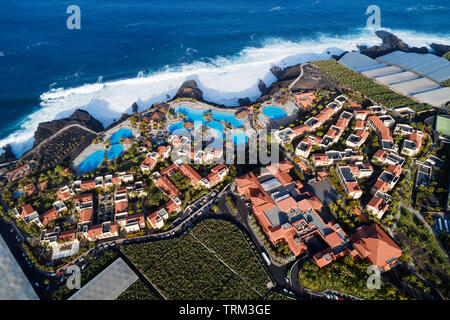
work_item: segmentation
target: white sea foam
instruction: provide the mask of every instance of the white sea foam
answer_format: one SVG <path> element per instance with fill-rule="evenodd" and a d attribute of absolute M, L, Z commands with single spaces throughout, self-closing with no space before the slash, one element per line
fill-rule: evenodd
<path fill-rule="evenodd" d="M 130 112 L 132 103 L 136 101 L 141 111 L 154 103 L 166 100 L 166 95 L 173 97 L 180 86 L 185 80 L 194 79 L 202 91 L 205 100 L 227 105 L 237 105 L 239 98 L 248 97 L 253 100 L 261 94 L 257 85 L 260 78 L 268 86 L 276 79 L 269 70 L 273 66 L 285 67 L 312 60 L 329 58 L 334 54 L 339 54 L 347 50 L 356 50 L 358 45 L 372 46 L 382 42 L 371 31 L 364 29 L 350 35 L 341 37 L 324 35 L 296 42 L 277 39 L 268 39 L 261 48 L 249 47 L 244 49 L 237 55 L 230 57 L 217 57 L 206 62 L 196 62 L 188 65 L 166 66 L 161 70 L 149 74 L 142 72 L 135 78 L 99 83 L 86 84 L 75 88 L 54 88 L 41 95 L 41 108 L 27 117 L 22 124 L 19 130 L 0 141 L 0 147 L 10 143 L 14 153 L 19 156 L 32 147 L 34 132 L 40 122 L 67 117 L 77 108 L 86 110 L 106 126 L 126 112 Z M 423 46 L 433 42 L 449 44 L 450 35 L 432 36 L 428 34 L 401 30 L 392 31 L 411 46 Z"/>

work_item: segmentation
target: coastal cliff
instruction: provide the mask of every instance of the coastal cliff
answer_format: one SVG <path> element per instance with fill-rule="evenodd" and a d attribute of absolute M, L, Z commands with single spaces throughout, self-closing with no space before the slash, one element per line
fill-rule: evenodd
<path fill-rule="evenodd" d="M 395 51 L 412 52 L 424 54 L 428 53 L 428 49 L 425 47 L 416 48 L 418 47 L 410 47 L 404 42 L 392 33 L 383 30 L 379 30 L 374 33 L 382 40 L 382 44 L 370 47 L 364 46 L 358 46 L 360 53 L 374 59 L 381 56 Z"/>
<path fill-rule="evenodd" d="M 203 101 L 203 94 L 201 90 L 199 89 L 195 80 L 189 80 L 184 82 L 178 90 L 174 98 L 174 99 L 182 97 L 187 98 L 191 98 L 195 99 L 199 101 Z"/>
<path fill-rule="evenodd" d="M 3 163 L 12 161 L 16 160 L 16 157 L 12 151 L 11 147 L 12 146 L 8 144 L 1 149 L 3 149 L 3 153 L 0 154 L 0 164 Z"/>
<path fill-rule="evenodd" d="M 98 120 L 91 116 L 88 112 L 83 110 L 77 109 L 70 117 L 57 120 L 47 121 L 49 122 L 43 122 L 39 124 L 37 129 L 34 134 L 34 146 L 36 146 L 40 143 L 54 134 L 65 127 L 74 124 L 78 124 L 83 126 L 96 132 L 104 131 L 103 125 Z"/>

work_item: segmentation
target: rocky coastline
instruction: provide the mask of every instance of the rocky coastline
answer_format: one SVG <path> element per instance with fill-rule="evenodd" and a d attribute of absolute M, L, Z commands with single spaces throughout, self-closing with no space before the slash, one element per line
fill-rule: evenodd
<path fill-rule="evenodd" d="M 253 101 L 248 97 L 240 97 L 238 100 L 239 106 L 227 106 L 205 101 L 203 97 L 203 92 L 198 86 L 196 80 L 187 80 L 181 85 L 176 94 L 171 100 L 168 96 L 168 101 L 172 101 L 180 98 L 190 98 L 201 102 L 205 102 L 219 108 L 223 108 L 229 110 L 238 110 L 243 107 L 251 105 L 255 103 L 261 103 L 269 99 L 282 88 L 287 86 L 300 75 L 302 67 L 300 63 L 283 69 L 277 66 L 273 66 L 269 71 L 278 79 L 268 87 L 262 80 L 259 80 L 257 85 L 261 93 L 260 97 Z M 372 58 L 376 58 L 394 51 L 414 52 L 423 54 L 430 53 L 441 56 L 450 51 L 450 46 L 448 45 L 434 43 L 430 44 L 431 51 L 425 47 L 418 48 L 409 46 L 395 35 L 387 31 L 379 30 L 374 33 L 382 40 L 381 45 L 371 46 L 373 47 L 358 46 L 359 52 Z M 43 141 L 62 129 L 73 124 L 79 124 L 96 132 L 100 132 L 106 130 L 101 123 L 86 111 L 78 109 L 69 117 L 40 123 L 34 134 L 34 148 Z M 303 89 L 309 89 L 311 90 L 323 88 L 340 89 L 339 85 L 327 75 L 320 72 L 313 65 L 305 64 L 303 68 L 304 75 L 292 89 L 294 90 Z M 12 152 L 10 146 L 5 146 L 3 154 L 0 157 L 0 163 L 12 161 L 16 158 Z M 123 114 L 120 120 L 114 122 L 108 128 L 113 126 L 126 119 L 129 115 Z M 133 103 L 132 108 L 132 112 L 137 112 L 138 107 L 137 103 Z M 345 52 L 338 57 L 334 57 L 337 61 Z"/>

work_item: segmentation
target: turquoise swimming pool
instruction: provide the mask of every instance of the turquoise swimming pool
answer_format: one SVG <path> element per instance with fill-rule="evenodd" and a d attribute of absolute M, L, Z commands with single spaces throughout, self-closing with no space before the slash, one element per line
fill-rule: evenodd
<path fill-rule="evenodd" d="M 248 141 L 248 137 L 245 133 L 239 132 L 237 133 L 233 133 L 231 136 L 231 138 L 235 145 L 240 145 L 246 143 Z"/>
<path fill-rule="evenodd" d="M 110 149 L 107 150 L 106 155 L 106 156 L 108 160 L 112 160 L 118 157 L 123 150 L 124 149 L 123 145 L 119 144 L 113 144 L 115 145 L 111 145 Z"/>
<path fill-rule="evenodd" d="M 268 117 L 275 120 L 281 119 L 287 116 L 287 113 L 281 108 L 272 106 L 268 106 L 263 109 L 263 113 Z"/>
<path fill-rule="evenodd" d="M 215 130 L 218 132 L 217 137 L 218 138 L 222 138 L 224 134 L 223 135 L 224 129 L 224 127 L 220 122 L 216 121 L 211 121 L 207 123 L 206 126 Z"/>
<path fill-rule="evenodd" d="M 99 151 L 96 151 L 90 155 L 79 164 L 78 169 L 83 172 L 88 172 L 97 168 L 102 162 L 105 156 L 105 151 L 101 150 L 97 150 Z"/>
<path fill-rule="evenodd" d="M 178 122 L 173 124 L 168 127 L 168 130 L 172 133 L 176 130 L 184 130 L 188 131 L 188 129 L 184 129 L 184 125 L 183 122 Z M 182 133 L 180 132 L 179 132 L 180 134 Z"/>
<path fill-rule="evenodd" d="M 244 123 L 244 119 L 238 119 L 235 117 L 233 112 L 229 112 L 213 110 L 211 112 L 212 117 L 213 121 L 209 122 L 203 118 L 203 114 L 209 110 L 204 110 L 200 109 L 192 108 L 185 106 L 179 106 L 175 109 L 175 113 L 179 112 L 186 115 L 186 120 L 189 121 L 194 122 L 194 127 L 196 127 L 200 124 L 205 124 L 213 128 L 218 130 L 219 126 L 215 124 L 209 125 L 212 122 L 216 122 L 220 124 L 220 121 L 224 121 L 228 122 L 237 128 L 242 127 Z M 183 128 L 183 122 L 179 122 L 174 124 L 169 127 L 169 131 L 172 132 L 177 129 Z M 219 129 L 223 132 L 223 126 Z"/>
<path fill-rule="evenodd" d="M 220 121 L 226 121 L 230 123 L 235 127 L 238 128 L 242 127 L 244 123 L 244 119 L 237 119 L 234 114 L 235 113 L 230 112 L 226 112 L 222 111 L 212 110 L 212 116 L 213 120 Z"/>
<path fill-rule="evenodd" d="M 123 138 L 131 137 L 133 134 L 131 130 L 127 128 L 123 128 L 118 130 L 110 137 L 110 143 L 112 144 L 116 144 L 120 143 L 120 139 Z"/>

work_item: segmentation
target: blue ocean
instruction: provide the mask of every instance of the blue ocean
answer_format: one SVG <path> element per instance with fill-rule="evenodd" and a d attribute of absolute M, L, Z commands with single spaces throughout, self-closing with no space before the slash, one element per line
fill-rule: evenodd
<path fill-rule="evenodd" d="M 33 1 L 29 0 L 13 1 L 1 0 L 0 21 L 0 147 L 10 143 L 18 156 L 32 146 L 34 130 L 40 122 L 68 116 L 77 108 L 82 108 L 107 125 L 129 109 L 136 100 L 141 110 L 153 103 L 173 96 L 180 85 L 187 79 L 195 79 L 204 93 L 204 99 L 227 105 L 236 105 L 239 98 L 248 97 L 254 99 L 260 95 L 257 85 L 260 78 L 269 86 L 275 79 L 268 69 L 275 65 L 283 67 L 314 59 L 326 58 L 346 50 L 354 50 L 358 44 L 374 45 L 381 42 L 366 25 L 368 5 L 377 4 L 381 10 L 381 27 L 393 32 L 410 45 L 423 46 L 433 42 L 450 44 L 450 1 L 424 1 L 414 2 L 395 0 L 384 1 L 346 0 L 339 1 L 321 0 L 294 1 L 230 0 L 129 1 L 109 0 L 88 1 L 84 0 L 69 1 L 55 0 Z M 74 4 L 80 7 L 81 29 L 69 30 L 66 25 L 68 6 Z"/>

